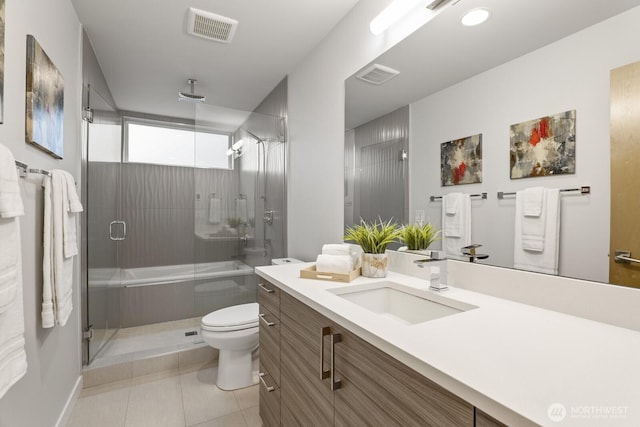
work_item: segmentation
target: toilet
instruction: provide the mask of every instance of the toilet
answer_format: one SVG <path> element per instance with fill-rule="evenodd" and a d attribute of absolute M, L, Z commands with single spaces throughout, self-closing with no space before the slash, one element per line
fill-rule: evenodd
<path fill-rule="evenodd" d="M 250 386 L 257 383 L 257 376 L 254 376 L 252 369 L 252 352 L 258 348 L 259 338 L 259 322 L 258 318 L 259 308 L 258 303 L 249 303 L 224 308 L 210 313 L 202 318 L 201 325 L 201 331 L 203 339 L 208 345 L 219 350 L 219 356 L 217 380 L 217 386 L 223 390 L 233 390 Z"/>

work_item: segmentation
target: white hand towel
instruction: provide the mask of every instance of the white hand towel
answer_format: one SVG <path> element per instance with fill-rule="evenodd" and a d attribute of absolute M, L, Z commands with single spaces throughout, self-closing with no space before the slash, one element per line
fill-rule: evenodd
<path fill-rule="evenodd" d="M 43 265 L 43 291 L 42 324 L 44 328 L 53 327 L 55 323 L 64 327 L 72 310 L 73 266 L 73 257 L 64 258 L 64 217 L 67 213 L 64 208 L 64 193 L 66 189 L 66 182 L 62 173 L 57 170 L 53 170 L 50 177 L 43 178 L 44 194 L 44 223 L 43 244 L 44 248 Z"/>
<path fill-rule="evenodd" d="M 217 198 L 209 198 L 209 223 L 214 224 L 219 224 L 221 221 L 221 199 Z"/>
<path fill-rule="evenodd" d="M 15 267 L 16 277 L 15 295 L 12 302 L 0 316 L 0 400 L 9 389 L 9 388 L 24 376 L 27 370 L 27 362 L 25 349 L 23 296 L 21 250 L 19 218 L 13 218 L 10 223 L 2 224 L 14 227 L 17 236 L 16 245 L 11 249 L 18 254 Z"/>
<path fill-rule="evenodd" d="M 464 231 L 464 225 L 465 215 L 462 209 L 465 195 L 461 193 L 451 193 L 443 196 L 443 221 L 444 235 L 447 237 L 461 237 L 461 235 Z"/>
<path fill-rule="evenodd" d="M 83 208 L 76 191 L 75 180 L 69 172 L 60 169 L 59 173 L 62 175 L 64 182 L 62 189 L 63 213 L 63 243 L 64 257 L 69 258 L 78 254 L 77 237 L 77 213 L 82 212 Z"/>
<path fill-rule="evenodd" d="M 545 193 L 544 187 L 535 187 L 524 190 L 523 211 L 523 215 L 526 217 L 540 217 L 543 211 L 543 204 Z"/>
<path fill-rule="evenodd" d="M 354 270 L 353 260 L 350 255 L 329 255 L 321 254 L 317 256 L 316 265 L 316 271 L 323 273 L 332 273 L 347 274 Z"/>
<path fill-rule="evenodd" d="M 240 218 L 241 223 L 247 223 L 247 200 L 245 199 L 236 199 L 236 216 L 239 220 Z"/>
<path fill-rule="evenodd" d="M 537 187 L 531 189 L 516 191 L 516 205 L 520 205 L 521 215 L 521 233 L 522 249 L 529 251 L 539 252 L 543 252 L 546 229 L 546 196 L 545 189 L 541 187 Z"/>
<path fill-rule="evenodd" d="M 455 193 L 451 193 L 443 197 L 442 220 L 443 227 L 442 240 L 442 249 L 446 255 L 457 256 L 461 256 L 461 248 L 471 244 L 471 199 L 469 194 Z M 447 214 L 447 207 L 452 203 L 457 206 L 455 215 Z"/>
<path fill-rule="evenodd" d="M 20 192 L 19 179 L 16 169 L 15 160 L 10 150 L 0 143 L 0 218 L 12 218 L 18 216 L 24 215 L 24 208 Z"/>
<path fill-rule="evenodd" d="M 535 241 L 528 237 L 529 243 L 525 244 L 525 237 L 522 232 L 526 228 L 523 223 L 525 219 L 530 220 L 535 218 L 523 216 L 523 203 L 518 202 L 518 196 L 516 195 L 515 235 L 514 248 L 514 268 L 537 272 L 558 275 L 559 255 L 560 217 L 560 210 L 559 189 L 545 189 L 544 202 L 544 206 L 541 215 L 544 219 L 543 240 L 543 246 L 541 251 L 528 249 L 524 247 L 536 247 Z M 538 223 L 535 233 L 540 233 L 540 228 Z M 524 200 L 520 198 L 521 202 Z"/>

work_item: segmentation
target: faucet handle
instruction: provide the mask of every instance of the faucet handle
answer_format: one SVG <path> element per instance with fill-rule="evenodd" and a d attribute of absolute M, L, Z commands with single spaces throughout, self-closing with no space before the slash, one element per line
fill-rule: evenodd
<path fill-rule="evenodd" d="M 476 254 L 476 249 L 482 246 L 481 244 L 470 244 L 472 245 L 465 246 L 461 248 L 462 253 L 465 255 L 470 255 L 475 256 Z"/>

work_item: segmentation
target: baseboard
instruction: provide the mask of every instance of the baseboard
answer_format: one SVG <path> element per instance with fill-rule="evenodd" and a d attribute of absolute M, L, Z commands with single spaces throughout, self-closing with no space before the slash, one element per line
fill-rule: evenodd
<path fill-rule="evenodd" d="M 83 387 L 83 377 L 81 374 L 77 379 L 71 394 L 69 396 L 61 414 L 60 415 L 55 425 L 57 427 L 65 427 L 68 423 L 75 405 L 79 397 Z"/>

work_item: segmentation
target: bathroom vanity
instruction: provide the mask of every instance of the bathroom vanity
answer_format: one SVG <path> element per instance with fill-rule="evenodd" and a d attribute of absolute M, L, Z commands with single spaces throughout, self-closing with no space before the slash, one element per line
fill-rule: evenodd
<path fill-rule="evenodd" d="M 640 351 L 640 333 L 630 330 L 453 287 L 445 293 L 431 292 L 424 280 L 392 272 L 384 279 L 359 278 L 347 284 L 299 278 L 299 271 L 305 264 L 255 268 L 259 276 L 261 385 L 260 390 L 260 413 L 265 426 L 296 425 L 500 426 L 550 425 L 561 419 L 563 425 L 640 425 L 640 393 L 632 384 L 640 384 L 640 373 L 636 366 Z"/>

